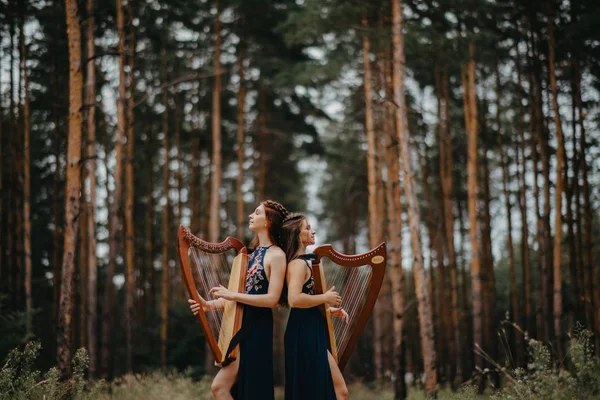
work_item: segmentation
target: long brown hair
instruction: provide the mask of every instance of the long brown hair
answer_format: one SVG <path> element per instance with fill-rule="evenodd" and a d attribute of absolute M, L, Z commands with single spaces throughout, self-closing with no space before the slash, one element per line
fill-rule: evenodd
<path fill-rule="evenodd" d="M 281 234 L 282 224 L 284 220 L 289 214 L 288 210 L 281 204 L 272 200 L 267 200 L 260 203 L 264 206 L 265 212 L 265 216 L 267 223 L 268 236 L 272 243 L 283 249 L 281 241 Z M 255 236 L 249 244 L 249 250 L 252 251 L 257 247 L 259 243 L 258 236 Z"/>
<path fill-rule="evenodd" d="M 292 213 L 287 216 L 282 223 L 281 236 L 281 247 L 284 251 L 286 255 L 286 263 L 288 264 L 293 260 L 297 258 L 297 253 L 302 245 L 300 235 L 303 222 L 307 218 L 303 215 L 298 213 Z M 288 292 L 287 279 L 285 279 L 281 296 L 279 301 L 279 305 L 285 307 L 289 307 L 287 296 Z"/>
<path fill-rule="evenodd" d="M 281 231 L 281 247 L 286 254 L 287 264 L 297 257 L 297 253 L 302 245 L 300 235 L 302 229 L 302 225 L 306 218 L 304 215 L 297 213 L 291 213 L 283 221 Z"/>

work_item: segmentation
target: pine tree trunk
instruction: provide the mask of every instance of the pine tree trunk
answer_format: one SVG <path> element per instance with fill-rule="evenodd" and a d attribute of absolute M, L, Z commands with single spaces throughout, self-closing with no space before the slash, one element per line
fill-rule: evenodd
<path fill-rule="evenodd" d="M 221 132 L 221 64 L 220 60 L 221 50 L 221 39 L 220 0 L 215 0 L 216 15 L 215 16 L 215 32 L 214 81 L 212 101 L 212 159 L 211 172 L 212 170 L 209 224 L 209 241 L 214 242 L 219 241 L 220 229 L 220 219 L 219 215 L 220 207 L 220 190 L 222 177 Z"/>
<path fill-rule="evenodd" d="M 483 310 L 483 286 L 479 252 L 479 248 L 477 208 L 478 187 L 477 180 L 478 159 L 477 152 L 478 127 L 476 102 L 474 44 L 469 43 L 469 53 L 470 57 L 467 65 L 462 67 L 462 83 L 464 95 L 465 120 L 467 129 L 468 151 L 467 177 L 468 193 L 468 209 L 471 252 L 471 276 L 473 311 L 473 339 L 475 348 L 483 346 L 484 315 Z M 475 353 L 475 367 L 483 369 L 482 355 Z"/>
<path fill-rule="evenodd" d="M 146 309 L 149 315 L 155 315 L 156 311 L 156 283 L 154 265 L 153 226 L 154 216 L 154 204 L 153 191 L 154 187 L 153 182 L 153 168 L 152 157 L 147 156 L 147 178 L 148 185 L 146 198 L 146 224 L 145 247 L 147 256 L 146 261 L 146 276 L 149 286 L 150 287 L 144 290 L 147 291 L 146 302 Z"/>
<path fill-rule="evenodd" d="M 439 76 L 439 91 L 438 95 L 439 119 L 440 170 L 440 178 L 441 182 L 445 246 L 448 258 L 448 269 L 450 280 L 451 334 L 454 370 L 453 374 L 459 382 L 463 382 L 462 363 L 463 365 L 460 336 L 460 328 L 458 297 L 457 269 L 454 239 L 454 219 L 452 198 L 453 194 L 453 154 L 452 137 L 450 129 L 450 104 L 447 66 L 443 64 Z M 451 383 L 454 389 L 456 383 L 453 378 Z"/>
<path fill-rule="evenodd" d="M 549 75 L 552 94 L 552 100 L 556 133 L 557 137 L 557 164 L 555 190 L 555 232 L 554 239 L 553 272 L 554 292 L 553 299 L 554 321 L 554 333 L 556 340 L 556 348 L 559 359 L 562 359 L 564 354 L 562 334 L 562 246 L 563 231 L 562 210 L 562 199 L 564 188 L 564 179 L 565 157 L 564 138 L 558 102 L 558 93 L 555 70 L 555 56 L 554 25 L 550 0 L 547 0 L 548 36 L 548 45 L 549 55 L 548 59 L 549 67 Z"/>
<path fill-rule="evenodd" d="M 507 242 L 509 257 L 509 294 L 511 315 L 509 319 L 517 324 L 520 320 L 520 315 L 517 297 L 516 271 L 514 249 L 512 231 L 512 208 L 510 199 L 509 184 L 509 176 L 507 156 L 504 146 L 504 136 L 502 128 L 501 107 L 501 83 L 499 65 L 497 61 L 496 66 L 496 89 L 497 105 L 496 122 L 498 131 L 497 134 L 498 147 L 500 158 L 502 173 L 502 183 L 507 220 Z M 511 345 L 517 366 L 521 364 L 520 360 L 523 349 L 522 347 L 520 335 L 511 329 L 509 336 L 511 339 Z"/>
<path fill-rule="evenodd" d="M 58 313 L 60 298 L 61 276 L 61 264 L 62 254 L 61 239 L 63 239 L 61 227 L 63 225 L 61 219 L 61 207 L 59 199 L 62 166 L 60 161 L 62 157 L 61 150 L 61 138 L 65 135 L 60 129 L 60 120 L 58 108 L 55 104 L 52 108 L 52 118 L 55 128 L 54 143 L 55 141 L 55 171 L 53 179 L 53 223 L 54 227 L 53 238 L 53 249 L 52 260 L 53 266 L 52 270 L 53 276 L 53 280 L 52 284 L 53 288 L 52 313 L 52 329 L 53 337 L 57 338 L 57 331 Z M 51 95 L 54 97 L 58 95 L 56 76 L 56 65 L 54 61 L 50 68 L 50 85 Z"/>
<path fill-rule="evenodd" d="M 521 253 L 522 275 L 522 287 L 524 303 L 524 322 L 523 326 L 530 336 L 533 332 L 531 285 L 531 277 L 529 248 L 529 232 L 527 214 L 527 186 L 525 178 L 527 169 L 527 160 L 525 152 L 526 147 L 525 130 L 525 112 L 523 104 L 523 92 L 521 66 L 521 62 L 518 50 L 516 59 L 518 79 L 517 88 L 517 103 L 519 104 L 518 115 L 519 121 L 518 125 L 520 141 L 519 142 L 521 158 L 519 180 L 520 184 L 519 197 L 519 205 L 521 217 Z M 515 333 L 520 337 L 520 332 Z"/>
<path fill-rule="evenodd" d="M 165 109 L 163 113 L 163 128 L 164 140 L 165 162 L 163 172 L 163 177 L 164 193 L 166 200 L 166 205 L 163 210 L 163 222 L 162 226 L 163 240 L 162 255 L 161 306 L 160 353 L 161 367 L 164 369 L 167 365 L 167 352 L 168 332 L 169 316 L 170 284 L 170 271 L 169 262 L 170 236 L 169 232 L 170 222 L 171 205 L 169 193 L 169 179 L 170 175 L 169 168 L 170 160 L 169 127 L 168 108 L 169 110 L 168 97 L 168 90 L 163 90 L 163 105 Z M 167 82 L 166 49 L 163 44 L 162 53 L 162 74 L 163 82 Z"/>
<path fill-rule="evenodd" d="M 88 259 L 87 263 L 88 271 L 87 294 L 88 292 L 87 311 L 87 346 L 89 361 L 89 367 L 88 371 L 90 379 L 94 379 L 96 374 L 97 358 L 96 346 L 97 338 L 97 272 L 95 207 L 96 199 L 96 124 L 95 120 L 96 96 L 96 72 L 94 59 L 95 55 L 94 30 L 95 21 L 94 16 L 94 0 L 87 0 L 87 65 L 87 79 L 85 89 L 85 102 L 87 106 L 87 155 L 89 159 L 86 164 L 87 168 L 89 200 L 87 211 L 88 247 Z"/>
<path fill-rule="evenodd" d="M 267 168 L 268 151 L 267 150 L 267 107 L 266 92 L 263 80 L 259 78 L 258 89 L 258 114 L 257 118 L 258 132 L 258 173 L 257 196 L 260 201 L 265 200 L 266 190 Z"/>
<path fill-rule="evenodd" d="M 24 91 L 23 120 L 24 124 L 23 127 L 24 139 L 23 148 L 24 152 L 23 157 L 23 189 L 24 199 L 23 204 L 24 226 L 24 248 L 25 280 L 24 284 L 25 292 L 25 309 L 27 313 L 27 321 L 26 330 L 29 335 L 32 331 L 32 280 L 31 227 L 30 202 L 31 202 L 30 153 L 30 115 L 29 92 L 29 75 L 26 64 L 27 60 L 27 49 L 25 45 L 24 30 L 24 16 L 21 22 L 21 32 L 20 36 L 21 46 L 21 72 L 23 77 Z"/>
<path fill-rule="evenodd" d="M 76 0 L 65 0 L 66 10 L 66 20 L 68 29 L 69 61 L 70 70 L 69 79 L 69 123 L 65 207 L 66 229 L 65 233 L 62 268 L 62 282 L 60 294 L 59 321 L 57 344 L 57 362 L 61 375 L 65 377 L 69 375 L 71 358 L 70 350 L 71 322 L 73 311 L 73 293 L 72 282 L 78 224 L 77 218 L 79 213 L 81 141 L 82 129 L 81 111 L 82 105 L 81 38 L 80 28 L 78 19 L 77 4 Z"/>
<path fill-rule="evenodd" d="M 245 43 L 242 37 L 238 46 L 238 66 L 239 82 L 237 112 L 237 151 L 238 173 L 236 183 L 236 199 L 237 237 L 241 239 L 244 237 L 244 223 L 246 219 L 244 211 L 244 204 L 242 187 L 244 175 L 244 154 L 245 148 L 244 144 L 245 138 L 245 114 L 244 110 L 245 106 L 246 91 L 245 72 L 244 60 L 245 54 Z"/>
<path fill-rule="evenodd" d="M 121 208 L 123 180 L 123 145 L 126 132 L 126 122 L 125 107 L 126 103 L 125 44 L 124 22 L 122 0 L 117 0 L 116 7 L 117 28 L 119 40 L 118 44 L 119 54 L 118 58 L 119 74 L 119 87 L 117 103 L 117 125 L 115 143 L 116 162 L 114 173 L 115 188 L 114 189 L 112 203 L 110 207 L 109 226 L 109 258 L 106 281 L 103 311 L 102 343 L 101 358 L 102 372 L 105 377 L 109 371 L 111 362 L 112 336 L 115 314 L 114 315 L 115 293 L 113 281 L 116 269 L 117 248 L 118 244 L 117 238 L 119 230 L 119 212 Z"/>
<path fill-rule="evenodd" d="M 368 147 L 367 152 L 368 196 L 368 218 L 369 228 L 368 233 L 369 247 L 372 248 L 377 245 L 377 203 L 376 194 L 377 190 L 376 151 L 373 110 L 372 93 L 372 76 L 370 58 L 370 41 L 368 33 L 369 27 L 366 11 L 363 11 L 362 24 L 364 30 L 362 39 L 363 51 L 363 67 L 364 71 L 363 82 L 365 102 L 365 127 Z M 383 377 L 382 343 L 378 340 L 374 340 L 374 349 L 375 374 L 377 382 L 381 382 Z M 374 334 L 375 338 L 381 337 L 381 306 L 379 300 L 375 306 L 373 319 L 374 325 Z"/>
<path fill-rule="evenodd" d="M 432 317 L 431 300 L 427 289 L 428 283 L 423 261 L 420 229 L 421 225 L 421 219 L 414 173 L 412 169 L 412 151 L 410 143 L 406 100 L 405 95 L 404 73 L 405 57 L 404 53 L 402 0 L 393 0 L 392 7 L 393 23 L 394 75 L 397 80 L 394 86 L 394 100 L 397 106 L 396 113 L 396 121 L 400 146 L 400 154 L 402 161 L 402 168 L 411 237 L 415 286 L 418 302 L 419 317 L 422 353 L 424 361 L 425 379 L 425 391 L 428 396 L 435 396 L 437 383 L 435 342 Z"/>
<path fill-rule="evenodd" d="M 395 136 L 389 136 L 389 144 L 387 148 L 387 162 L 388 178 L 386 194 L 388 205 L 387 211 L 388 221 L 388 252 L 390 261 L 391 273 L 393 320 L 393 345 L 392 352 L 394 384 L 394 399 L 405 399 L 407 394 L 404 376 L 405 372 L 403 361 L 405 356 L 403 339 L 404 325 L 405 290 L 404 277 L 402 266 L 402 218 L 401 197 L 399 175 L 399 157 L 397 140 Z M 393 110 L 388 110 L 388 120 L 393 121 Z M 391 134 L 396 134 L 392 130 Z"/>
<path fill-rule="evenodd" d="M 584 114 L 581 87 L 581 73 L 578 67 L 576 84 L 577 92 L 576 99 L 579 117 L 580 136 L 579 139 L 579 167 L 582 176 L 583 214 L 583 268 L 587 325 L 595 331 L 596 345 L 596 354 L 600 354 L 600 294 L 598 289 L 594 290 L 594 270 L 599 268 L 593 264 L 594 260 L 594 247 L 592 225 L 594 216 L 591 204 L 591 198 L 590 187 L 588 177 L 589 167 L 585 157 L 585 153 L 588 148 L 586 137 L 586 132 L 583 118 Z"/>
<path fill-rule="evenodd" d="M 134 209 L 135 190 L 134 177 L 134 158 L 135 136 L 134 105 L 134 94 L 135 86 L 134 79 L 135 57 L 135 48 L 136 44 L 134 35 L 132 19 L 133 20 L 131 0 L 127 0 L 129 16 L 129 24 L 130 28 L 129 37 L 130 42 L 128 47 L 129 59 L 129 79 L 127 102 L 127 136 L 125 177 L 127 189 L 125 203 L 125 261 L 126 265 L 125 316 L 126 364 L 128 374 L 133 372 L 133 332 L 132 323 L 134 310 L 135 278 L 134 272 L 135 266 Z M 125 40 L 125 32 L 122 28 L 120 34 Z"/>
<path fill-rule="evenodd" d="M 84 167 L 81 172 L 81 191 L 79 225 L 79 241 L 77 246 L 79 252 L 78 275 L 78 282 L 76 283 L 79 288 L 79 309 L 76 317 L 80 326 L 76 336 L 80 340 L 75 342 L 75 349 L 82 347 L 87 348 L 87 343 L 86 327 L 87 325 L 87 305 L 88 299 L 86 283 L 88 279 L 87 272 L 88 274 L 87 265 L 88 255 L 87 253 L 89 248 L 87 226 L 88 228 L 88 213 L 87 211 L 88 205 L 86 189 L 87 173 L 87 168 L 86 164 L 88 159 L 86 141 L 84 138 L 82 145 L 82 159 L 86 160 L 83 164 Z M 82 127 L 83 125 L 83 115 L 82 113 Z M 82 131 L 82 137 L 86 133 Z"/>

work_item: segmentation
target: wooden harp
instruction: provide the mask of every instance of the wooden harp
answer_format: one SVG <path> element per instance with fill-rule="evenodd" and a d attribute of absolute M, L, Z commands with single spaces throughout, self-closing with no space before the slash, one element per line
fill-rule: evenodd
<path fill-rule="evenodd" d="M 315 294 L 323 294 L 333 285 L 342 298 L 341 306 L 345 309 L 349 316 L 348 323 L 339 318 L 332 317 L 328 305 L 324 304 L 319 306 L 326 320 L 328 345 L 330 352 L 338 364 L 339 368 L 343 370 L 356 346 L 361 335 L 372 312 L 383 281 L 386 267 L 386 247 L 384 242 L 375 248 L 363 254 L 353 255 L 346 255 L 338 252 L 330 245 L 324 245 L 317 247 L 314 251 L 316 258 L 313 262 L 313 276 L 315 284 Z"/>
<path fill-rule="evenodd" d="M 199 295 L 210 301 L 209 290 L 213 287 L 221 285 L 228 287 L 230 291 L 245 293 L 245 285 L 248 263 L 247 251 L 242 242 L 229 236 L 222 243 L 212 243 L 201 240 L 184 227 L 180 226 L 178 232 L 178 250 L 181 269 L 186 287 L 191 298 L 200 303 Z M 215 360 L 215 365 L 220 366 L 225 359 L 227 350 L 232 338 L 241 327 L 243 312 L 243 305 L 233 301 L 226 301 L 224 309 L 199 312 L 197 316 Z M 230 358 L 236 358 L 239 351 L 239 346 L 230 353 Z"/>

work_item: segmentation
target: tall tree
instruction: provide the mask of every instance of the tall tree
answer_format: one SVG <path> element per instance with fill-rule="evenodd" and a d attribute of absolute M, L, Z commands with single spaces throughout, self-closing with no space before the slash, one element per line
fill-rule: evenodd
<path fill-rule="evenodd" d="M 475 82 L 475 48 L 472 41 L 469 45 L 469 58 L 466 64 L 462 66 L 461 79 L 463 90 L 465 118 L 468 146 L 467 179 L 469 230 L 471 253 L 471 281 L 473 309 L 473 337 L 475 346 L 483 346 L 483 331 L 484 327 L 482 279 L 479 250 L 478 220 L 477 215 L 478 180 L 477 173 L 478 167 L 477 162 L 477 151 L 478 127 Z M 481 354 L 477 352 L 475 358 L 476 367 L 483 369 L 483 360 Z"/>
<path fill-rule="evenodd" d="M 25 2 L 21 3 L 21 23 L 20 34 L 21 56 L 21 71 L 24 89 L 23 120 L 23 192 L 24 198 L 23 205 L 24 227 L 24 250 L 25 280 L 24 284 L 25 292 L 25 309 L 27 313 L 27 324 L 26 328 L 29 335 L 32 331 L 32 280 L 31 227 L 31 181 L 30 172 L 31 168 L 30 151 L 30 107 L 29 72 L 27 68 L 27 50 L 24 30 L 25 22 L 25 18 L 24 14 Z"/>
<path fill-rule="evenodd" d="M 162 367 L 166 369 L 167 363 L 167 349 L 169 318 L 170 286 L 170 267 L 169 263 L 170 259 L 169 255 L 170 245 L 170 217 L 171 209 L 169 180 L 170 176 L 169 166 L 170 162 L 169 123 L 169 116 L 168 89 L 163 90 L 163 128 L 164 142 L 165 162 L 163 172 L 163 177 L 164 193 L 166 200 L 166 205 L 163 210 L 163 221 L 162 228 L 163 236 L 162 259 L 162 275 L 161 286 L 162 290 L 160 312 L 161 317 L 160 340 L 160 358 Z M 167 54 L 165 45 L 164 43 L 161 51 L 162 65 L 162 76 L 163 82 L 168 82 L 167 69 Z"/>
<path fill-rule="evenodd" d="M 372 248 L 377 245 L 378 219 L 377 200 L 376 196 L 377 186 L 376 153 L 376 144 L 373 113 L 372 86 L 372 77 L 370 57 L 370 49 L 371 45 L 369 35 L 369 25 L 366 5 L 363 5 L 362 28 L 363 26 L 362 42 L 363 64 L 363 79 L 365 110 L 365 127 L 367 139 L 367 162 L 368 184 L 368 205 L 369 247 Z M 383 375 L 383 366 L 381 342 L 377 339 L 374 344 L 375 372 L 377 381 L 381 382 Z M 375 304 L 374 317 L 374 334 L 376 338 L 380 336 L 381 326 L 381 305 L 379 301 Z"/>
<path fill-rule="evenodd" d="M 125 325 L 127 370 L 130 374 L 133 370 L 133 337 L 132 322 L 134 309 L 135 277 L 134 273 L 135 265 L 134 215 L 134 200 L 135 196 L 134 173 L 134 156 L 135 134 L 134 107 L 134 94 L 135 86 L 134 79 L 135 57 L 135 48 L 136 44 L 135 39 L 134 32 L 132 0 L 127 0 L 129 28 L 128 59 L 129 75 L 127 93 L 127 125 L 126 170 L 126 185 L 127 189 L 125 203 L 125 231 L 126 235 L 125 240 L 126 285 L 125 302 Z M 124 29 L 119 34 L 125 36 Z M 123 19 L 123 11 L 122 9 L 120 18 Z"/>
<path fill-rule="evenodd" d="M 113 175 L 115 183 L 109 214 L 109 257 L 103 306 L 103 314 L 101 363 L 104 376 L 108 371 L 111 363 L 112 331 L 115 316 L 114 311 L 114 287 L 113 280 L 116 270 L 117 257 L 119 244 L 117 240 L 119 229 L 119 212 L 121 208 L 123 179 L 123 146 L 126 133 L 126 116 L 125 112 L 126 100 L 125 47 L 124 16 L 122 0 L 116 0 L 116 12 L 118 43 L 118 52 L 119 86 L 117 102 L 117 122 L 115 142 L 115 152 L 116 162 Z"/>
<path fill-rule="evenodd" d="M 218 242 L 220 233 L 220 221 L 219 212 L 221 203 L 220 196 L 220 190 L 222 181 L 221 120 L 221 59 L 221 9 L 220 0 L 215 0 L 215 7 L 216 11 L 214 23 L 215 34 L 214 49 L 214 79 L 212 99 L 212 145 L 211 180 L 211 189 L 209 223 L 209 240 L 213 242 Z"/>
<path fill-rule="evenodd" d="M 504 146 L 504 136 L 502 128 L 501 111 L 501 83 L 499 67 L 497 62 L 496 69 L 496 97 L 497 102 L 496 111 L 497 139 L 502 172 L 502 185 L 504 197 L 504 203 L 507 219 L 507 241 L 509 260 L 509 294 L 511 319 L 516 322 L 520 321 L 520 315 L 518 306 L 517 295 L 516 270 L 512 230 L 512 211 L 509 188 L 509 175 L 507 155 Z M 517 365 L 520 365 L 520 357 L 522 350 L 521 345 L 520 336 L 511 331 L 510 335 L 515 357 L 518 359 Z"/>
<path fill-rule="evenodd" d="M 557 140 L 557 159 L 555 193 L 555 219 L 554 224 L 555 228 L 554 243 L 553 268 L 554 292 L 553 300 L 554 320 L 554 331 L 557 347 L 556 347 L 559 359 L 563 357 L 564 352 L 562 340 L 562 247 L 563 230 L 562 209 L 562 198 L 564 190 L 565 176 L 564 177 L 565 157 L 564 138 L 558 100 L 558 92 L 555 69 L 555 51 L 554 24 L 552 11 L 551 0 L 547 0 L 546 4 L 547 8 L 548 38 L 548 55 L 549 77 L 552 95 L 552 102 Z"/>
<path fill-rule="evenodd" d="M 237 154 L 238 172 L 236 184 L 236 211 L 237 238 L 243 238 L 244 234 L 244 222 L 245 220 L 242 187 L 244 175 L 244 153 L 245 149 L 244 144 L 245 139 L 244 135 L 245 131 L 245 102 L 246 92 L 245 69 L 244 61 L 245 55 L 245 40 L 241 38 L 237 48 L 237 57 L 239 80 L 237 112 Z"/>
<path fill-rule="evenodd" d="M 62 268 L 61 272 L 62 282 L 60 294 L 59 323 L 57 345 L 57 361 L 59 370 L 63 376 L 67 376 L 70 370 L 71 352 L 71 320 L 73 312 L 73 295 L 72 280 L 74 267 L 75 249 L 78 227 L 78 222 L 80 195 L 80 172 L 82 121 L 81 113 L 82 103 L 82 85 L 83 81 L 81 67 L 81 35 L 78 17 L 77 2 L 73 0 L 65 0 L 66 10 L 66 19 L 68 30 L 69 58 L 69 124 L 65 202 L 65 212 L 66 228 L 65 232 Z"/>
<path fill-rule="evenodd" d="M 431 303 L 427 288 L 428 284 L 424 266 L 420 231 L 421 219 L 414 173 L 412 169 L 412 152 L 408 122 L 408 112 L 405 95 L 404 69 L 405 61 L 403 30 L 403 21 L 402 0 L 393 0 L 392 7 L 393 28 L 392 28 L 394 71 L 395 83 L 393 89 L 393 96 L 396 107 L 395 117 L 402 165 L 403 179 L 408 212 L 408 219 L 410 228 L 415 286 L 418 302 L 419 320 L 422 352 L 424 361 L 425 377 L 425 391 L 428 396 L 435 396 L 437 388 L 436 354 L 435 350 Z"/>
<path fill-rule="evenodd" d="M 86 111 L 87 153 L 89 159 L 86 164 L 87 168 L 89 201 L 87 206 L 88 240 L 87 262 L 88 274 L 87 291 L 88 295 L 87 308 L 87 348 L 89 360 L 89 368 L 88 372 L 91 379 L 96 376 L 97 358 L 96 346 L 97 338 L 97 290 L 96 221 L 95 217 L 96 203 L 96 86 L 95 52 L 94 29 L 95 25 L 94 6 L 94 0 L 87 0 L 86 48 L 87 53 L 85 95 Z"/>

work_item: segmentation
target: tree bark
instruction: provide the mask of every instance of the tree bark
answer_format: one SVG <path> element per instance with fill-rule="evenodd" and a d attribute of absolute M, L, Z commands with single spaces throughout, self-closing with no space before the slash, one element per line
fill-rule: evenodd
<path fill-rule="evenodd" d="M 94 14 L 94 0 L 87 0 L 87 59 L 87 79 L 85 87 L 85 102 L 87 106 L 86 120 L 87 126 L 87 155 L 89 159 L 86 164 L 87 168 L 89 200 L 87 211 L 88 247 L 88 257 L 87 264 L 88 272 L 87 291 L 88 295 L 87 308 L 87 348 L 89 360 L 89 367 L 88 371 L 90 379 L 94 379 L 96 375 L 97 357 L 96 347 L 97 337 L 97 272 L 95 207 L 96 199 L 96 123 L 95 119 L 96 91 L 96 70 L 94 61 L 88 61 L 94 59 L 95 55 L 94 28 L 95 23 Z"/>
<path fill-rule="evenodd" d="M 28 334 L 32 334 L 32 269 L 31 238 L 32 234 L 31 229 L 31 218 L 30 209 L 31 205 L 30 148 L 30 113 L 29 90 L 29 74 L 27 68 L 27 49 L 25 44 L 24 29 L 24 17 L 22 14 L 20 34 L 21 54 L 21 71 L 23 79 L 24 91 L 23 118 L 23 132 L 24 136 L 23 151 L 23 191 L 24 199 L 23 204 L 24 226 L 24 253 L 25 275 L 24 290 L 25 288 L 25 309 L 27 314 L 26 329 Z M 24 8 L 24 3 L 20 6 Z"/>
<path fill-rule="evenodd" d="M 562 359 L 564 354 L 562 334 L 562 254 L 563 223 L 562 216 L 562 199 L 564 188 L 564 179 L 565 157 L 564 138 L 558 102 L 558 93 L 555 69 L 555 55 L 554 24 L 550 0 L 547 0 L 548 36 L 548 47 L 549 55 L 548 59 L 549 67 L 549 76 L 552 94 L 552 101 L 557 139 L 557 163 L 555 191 L 555 228 L 554 243 L 553 266 L 553 279 L 554 287 L 553 300 L 554 322 L 554 333 L 557 347 L 556 347 L 558 358 Z"/>
<path fill-rule="evenodd" d="M 527 160 L 525 152 L 527 143 L 525 136 L 525 112 L 523 104 L 523 93 L 521 63 L 519 52 L 517 50 L 517 57 L 516 61 L 518 82 L 517 87 L 518 119 L 518 127 L 520 140 L 519 142 L 521 159 L 520 160 L 520 167 L 519 180 L 520 184 L 519 197 L 519 205 L 521 217 L 521 253 L 522 275 L 522 287 L 524 303 L 524 322 L 523 326 L 530 336 L 533 332 L 531 285 L 531 278 L 530 261 L 529 232 L 527 214 L 527 186 L 525 178 L 527 169 Z M 515 333 L 520 336 L 519 332 Z"/>
<path fill-rule="evenodd" d="M 469 43 L 469 59 L 467 63 L 462 69 L 461 77 L 463 89 L 465 114 L 465 121 L 467 129 L 468 151 L 467 179 L 468 191 L 468 203 L 469 229 L 471 252 L 471 268 L 470 273 L 471 277 L 473 309 L 473 338 L 475 347 L 483 347 L 483 295 L 482 291 L 483 287 L 479 251 L 479 245 L 477 215 L 478 179 L 477 175 L 478 161 L 477 151 L 478 128 L 475 83 L 475 54 L 474 43 Z M 483 359 L 480 353 L 475 353 L 475 367 L 483 369 Z"/>
<path fill-rule="evenodd" d="M 245 70 L 244 62 L 245 52 L 245 43 L 242 37 L 238 46 L 238 66 L 239 82 L 237 112 L 237 151 L 238 173 L 236 183 L 236 199 L 237 237 L 241 239 L 244 237 L 244 223 L 246 219 L 244 211 L 244 204 L 242 187 L 244 175 L 244 154 L 245 148 L 244 144 L 245 138 L 245 103 L 246 93 Z"/>
<path fill-rule="evenodd" d="M 162 259 L 162 275 L 161 286 L 162 290 L 161 301 L 160 353 L 161 367 L 166 369 L 167 363 L 167 354 L 168 332 L 169 316 L 170 284 L 170 269 L 169 262 L 170 236 L 169 232 L 170 222 L 171 205 L 169 193 L 169 178 L 170 174 L 169 167 L 170 160 L 169 129 L 169 124 L 168 111 L 169 107 L 168 100 L 168 90 L 163 90 L 163 104 L 165 109 L 163 113 L 163 128 L 164 142 L 165 162 L 163 172 L 163 177 L 164 193 L 166 200 L 166 205 L 163 210 L 163 223 L 162 228 L 163 236 Z M 162 71 L 163 81 L 167 83 L 166 48 L 163 44 L 162 53 Z"/>
<path fill-rule="evenodd" d="M 220 60 L 221 50 L 221 41 L 220 0 L 215 0 L 216 13 L 215 18 L 215 32 L 214 81 L 212 103 L 212 158 L 211 173 L 212 171 L 209 224 L 209 241 L 214 242 L 219 241 L 220 229 L 220 219 L 219 215 L 220 207 L 220 191 L 222 176 L 221 133 L 221 64 Z"/>
<path fill-rule="evenodd" d="M 507 242 L 509 257 L 509 294 L 511 315 L 510 316 L 511 321 L 519 324 L 520 316 L 517 295 L 516 270 L 513 239 L 512 232 L 512 208 L 510 199 L 509 184 L 509 175 L 507 155 L 504 146 L 504 135 L 502 127 L 501 104 L 501 81 L 499 64 L 497 61 L 496 66 L 496 87 L 497 109 L 496 118 L 498 147 L 500 158 L 502 173 L 502 183 L 507 220 Z M 522 344 L 518 333 L 511 329 L 509 334 L 515 360 L 517 366 L 521 364 Z"/>
<path fill-rule="evenodd" d="M 369 247 L 372 248 L 377 245 L 377 207 L 376 191 L 377 192 L 376 150 L 374 126 L 372 92 L 372 75 L 370 57 L 370 52 L 369 25 L 366 12 L 366 8 L 363 8 L 362 25 L 364 30 L 362 37 L 363 61 L 363 83 L 365 103 L 365 127 L 367 139 L 367 163 L 368 185 L 368 222 L 369 226 L 368 233 Z M 374 344 L 374 351 L 375 373 L 377 382 L 381 382 L 383 375 L 382 344 L 379 340 L 375 340 Z M 375 306 L 373 322 L 374 322 L 374 335 L 376 339 L 381 336 L 381 324 L 380 313 L 381 306 L 378 301 Z"/>
<path fill-rule="evenodd" d="M 402 0 L 393 0 L 392 7 L 393 23 L 394 75 L 397 80 L 394 86 L 394 100 L 397 107 L 395 116 L 400 146 L 400 156 L 402 160 L 402 168 L 411 238 L 415 284 L 415 290 L 417 295 L 422 352 L 424 361 L 425 379 L 425 391 L 428 396 L 435 396 L 437 383 L 435 342 L 432 317 L 431 300 L 427 289 L 428 283 L 423 261 L 420 226 L 422 225 L 414 173 L 412 169 L 412 159 L 406 102 L 405 93 L 404 73 L 405 57 L 404 53 Z"/>
<path fill-rule="evenodd" d="M 115 186 L 109 215 L 109 258 L 106 281 L 103 312 L 101 363 L 103 376 L 106 376 L 110 369 L 112 341 L 112 331 L 114 323 L 114 305 L 115 291 L 113 280 L 116 269 L 117 248 L 118 244 L 117 238 L 119 230 L 119 212 L 121 208 L 123 180 L 123 146 L 126 133 L 125 104 L 126 100 L 125 49 L 125 43 L 124 22 L 122 0 L 116 0 L 116 11 L 119 55 L 118 59 L 119 77 L 119 87 L 117 103 L 117 125 L 115 143 L 116 163 L 114 173 Z"/>
<path fill-rule="evenodd" d="M 125 177 L 127 189 L 125 203 L 125 258 L 126 268 L 125 313 L 126 365 L 128 374 L 133 372 L 133 333 L 132 324 L 134 309 L 135 279 L 134 271 L 135 267 L 134 199 L 135 199 L 134 168 L 135 131 L 134 110 L 134 96 L 135 86 L 134 79 L 135 57 L 135 49 L 136 45 L 132 20 L 133 20 L 131 0 L 127 0 L 129 16 L 129 24 L 130 28 L 129 37 L 130 42 L 128 47 L 129 59 L 129 82 L 126 95 L 127 103 L 127 136 Z M 125 32 L 122 26 L 119 35 L 125 39 Z M 125 74 L 121 77 L 125 80 Z"/>
<path fill-rule="evenodd" d="M 62 375 L 67 376 L 70 370 L 71 320 L 73 312 L 73 298 L 72 281 L 78 224 L 80 189 L 80 169 L 82 122 L 81 116 L 82 100 L 81 42 L 81 33 L 78 19 L 77 4 L 76 0 L 65 0 L 69 51 L 69 126 L 65 202 L 65 209 L 66 229 L 65 233 L 62 268 L 62 282 L 60 294 L 59 321 L 59 332 L 57 340 L 57 364 Z"/>

